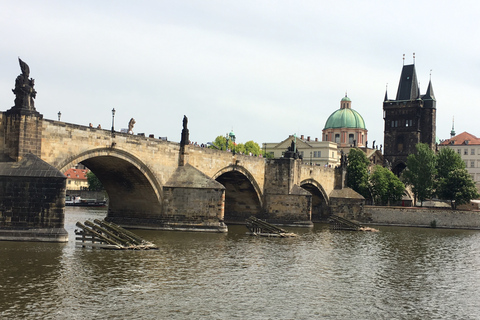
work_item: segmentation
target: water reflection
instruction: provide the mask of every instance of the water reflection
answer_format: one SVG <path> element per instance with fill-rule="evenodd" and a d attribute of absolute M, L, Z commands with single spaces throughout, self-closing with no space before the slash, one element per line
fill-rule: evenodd
<path fill-rule="evenodd" d="M 480 288 L 479 247 L 480 233 L 476 231 L 381 227 L 378 233 L 330 231 L 325 225 L 317 225 L 312 229 L 294 229 L 300 237 L 284 239 L 251 237 L 247 235 L 245 226 L 230 226 L 228 234 L 189 233 L 136 230 L 139 235 L 157 244 L 160 249 L 155 251 L 115 251 L 84 249 L 75 246 L 74 237 L 75 222 L 104 217 L 106 211 L 81 208 L 68 208 L 66 228 L 71 240 L 66 244 L 0 242 L 0 288 L 3 299 L 0 303 L 0 318 L 12 319 L 117 319 L 306 319 L 317 318 L 342 319 L 475 319 L 480 312 L 480 304 L 476 296 Z"/>

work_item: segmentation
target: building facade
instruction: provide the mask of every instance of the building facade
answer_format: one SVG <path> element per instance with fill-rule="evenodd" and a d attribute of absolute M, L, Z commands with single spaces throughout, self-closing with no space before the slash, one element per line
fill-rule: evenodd
<path fill-rule="evenodd" d="M 458 153 L 464 162 L 467 170 L 476 184 L 477 189 L 480 193 L 480 139 L 472 134 L 464 132 L 457 135 L 453 136 L 449 139 L 443 141 L 439 144 L 439 148 L 451 148 Z"/>
<path fill-rule="evenodd" d="M 87 169 L 82 169 L 70 168 L 64 173 L 67 178 L 66 186 L 67 190 L 87 190 L 89 185 L 88 183 L 87 174 L 89 170 Z"/>
<path fill-rule="evenodd" d="M 408 155 L 416 152 L 416 144 L 421 143 L 425 143 L 433 150 L 435 150 L 436 140 L 436 102 L 431 81 L 430 79 L 425 95 L 421 95 L 418 83 L 414 64 L 403 66 L 396 97 L 394 100 L 389 100 L 386 91 L 383 107 L 384 129 L 384 157 L 387 163 L 395 174 L 399 175 L 405 168 Z"/>
<path fill-rule="evenodd" d="M 281 158 L 287 150 L 293 143 L 305 163 L 310 163 L 314 165 L 329 166 L 333 167 L 338 165 L 340 162 L 337 144 L 333 142 L 325 141 L 320 141 L 316 138 L 312 139 L 303 135 L 297 137 L 291 134 L 288 138 L 279 143 L 263 143 L 263 148 L 266 152 L 271 154 L 275 158 Z"/>

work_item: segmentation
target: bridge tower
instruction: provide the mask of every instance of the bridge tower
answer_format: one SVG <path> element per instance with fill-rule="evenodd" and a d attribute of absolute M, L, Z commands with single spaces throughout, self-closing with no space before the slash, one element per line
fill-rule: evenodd
<path fill-rule="evenodd" d="M 394 100 L 389 100 L 386 92 L 383 104 L 384 122 L 384 158 L 395 174 L 399 175 L 406 166 L 407 155 L 417 152 L 415 146 L 418 143 L 426 143 L 432 150 L 435 148 L 436 132 L 436 102 L 431 81 L 429 82 L 427 90 L 425 94 L 421 95 L 414 64 L 403 66 L 396 97 Z"/>

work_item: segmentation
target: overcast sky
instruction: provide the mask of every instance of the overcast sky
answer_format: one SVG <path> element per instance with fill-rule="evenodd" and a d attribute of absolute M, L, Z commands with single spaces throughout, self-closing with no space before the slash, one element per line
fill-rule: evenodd
<path fill-rule="evenodd" d="M 352 107 L 362 115 L 368 128 L 368 141 L 383 142 L 382 104 L 387 84 L 389 98 L 395 97 L 405 54 L 405 64 L 413 64 L 413 52 L 422 95 L 426 90 L 430 76 L 437 101 L 437 136 L 441 139 L 449 138 L 453 116 L 457 134 L 466 131 L 480 137 L 478 103 L 475 99 L 480 96 L 480 43 L 478 39 L 480 2 L 474 1 L 248 1 L 181 1 L 141 1 L 17 1 L 3 0 L 0 5 L 0 111 L 7 111 L 14 103 L 13 87 L 16 76 L 21 73 L 17 57 L 28 63 L 37 93 L 35 108 L 48 119 L 56 119 L 60 110 L 64 122 L 111 128 L 111 109 L 116 108 L 115 129 L 126 128 L 131 117 L 136 119 L 135 132 L 167 137 L 172 141 L 180 141 L 183 115 L 189 118 L 190 139 L 199 143 L 211 141 L 233 129 L 239 142 L 280 142 L 292 134 L 322 138 L 322 130 L 329 115 L 339 108 L 341 98 L 347 93 L 352 101 Z"/>

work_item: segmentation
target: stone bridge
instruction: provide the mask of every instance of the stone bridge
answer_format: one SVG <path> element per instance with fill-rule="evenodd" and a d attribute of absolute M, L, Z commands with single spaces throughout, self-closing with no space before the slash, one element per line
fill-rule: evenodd
<path fill-rule="evenodd" d="M 342 171 L 333 169 L 302 164 L 301 160 L 285 158 L 271 159 L 237 154 L 152 138 L 45 119 L 29 102 L 34 100 L 25 98 L 7 111 L 0 114 L 0 230 L 63 229 L 65 197 L 65 171 L 78 163 L 84 164 L 99 178 L 108 193 L 109 199 L 107 219 L 127 227 L 180 230 L 227 231 L 226 223 L 242 223 L 251 215 L 282 225 L 312 226 L 312 219 L 325 219 L 330 213 L 331 196 L 335 188 L 342 185 Z"/>

